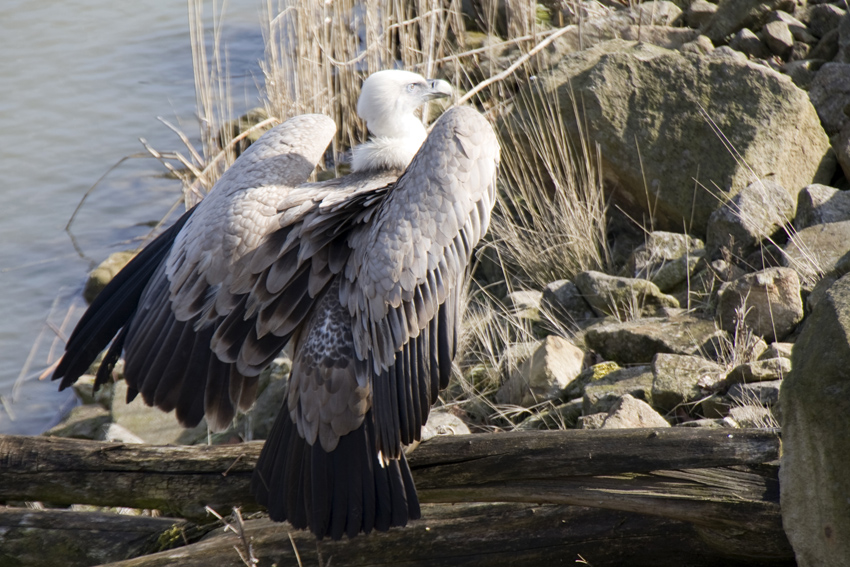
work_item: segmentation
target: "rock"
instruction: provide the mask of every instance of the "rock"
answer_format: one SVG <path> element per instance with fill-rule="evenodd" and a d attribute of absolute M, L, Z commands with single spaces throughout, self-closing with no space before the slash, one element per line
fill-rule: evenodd
<path fill-rule="evenodd" d="M 562 392 L 561 398 L 571 400 L 583 396 L 584 390 L 587 385 L 602 379 L 609 374 L 620 369 L 620 366 L 614 362 L 608 361 L 593 365 L 581 372 Z"/>
<path fill-rule="evenodd" d="M 739 365 L 732 369 L 726 376 L 726 381 L 728 384 L 762 382 L 767 382 L 781 380 L 792 370 L 792 364 L 791 360 L 787 358 L 778 357 L 776 358 L 760 360 Z"/>
<path fill-rule="evenodd" d="M 690 5 L 685 15 L 685 22 L 689 27 L 699 29 L 706 25 L 714 16 L 717 10 L 717 4 L 711 3 L 705 0 L 694 0 Z"/>
<path fill-rule="evenodd" d="M 720 419 L 710 419 L 704 418 L 702 419 L 697 419 L 689 421 L 686 421 L 676 424 L 677 427 L 708 428 L 717 428 L 723 426 Z"/>
<path fill-rule="evenodd" d="M 637 41 L 650 44 L 668 49 L 680 49 L 685 45 L 699 38 L 699 31 L 685 28 L 679 28 L 664 26 L 642 26 L 637 25 L 624 28 L 619 35 L 621 39 L 629 41 Z"/>
<path fill-rule="evenodd" d="M 817 38 L 812 35 L 806 25 L 798 19 L 786 12 L 782 11 L 776 11 L 771 13 L 768 20 L 768 25 L 772 22 L 779 21 L 785 23 L 792 35 L 793 40 L 799 42 L 803 42 L 807 44 L 813 44 L 817 43 Z"/>
<path fill-rule="evenodd" d="M 768 18 L 773 11 L 786 4 L 785 0 L 773 0 L 765 2 L 761 2 L 754 0 L 720 0 L 713 18 L 701 30 L 712 40 L 715 45 L 726 42 L 731 35 L 744 28 L 759 29 Z"/>
<path fill-rule="evenodd" d="M 838 32 L 839 32 L 838 43 L 839 50 L 834 61 L 841 63 L 850 63 L 850 11 L 839 21 Z"/>
<path fill-rule="evenodd" d="M 145 443 L 145 440 L 130 431 L 124 427 L 115 423 L 109 423 L 107 426 L 102 438 L 103 441 L 131 444 L 140 444 Z"/>
<path fill-rule="evenodd" d="M 657 353 L 666 353 L 688 355 L 698 355 L 715 336 L 726 334 L 717 329 L 713 320 L 699 318 L 692 315 L 679 315 L 671 318 L 647 318 L 619 323 L 608 323 L 589 328 L 585 333 L 585 341 L 589 348 L 600 354 L 603 358 L 625 364 L 630 363 L 650 363 Z"/>
<path fill-rule="evenodd" d="M 583 399 L 583 414 L 588 415 L 599 412 L 608 412 L 624 394 L 628 394 L 645 401 L 651 401 L 653 375 L 650 366 L 635 366 L 614 371 L 603 378 L 586 385 Z"/>
<path fill-rule="evenodd" d="M 728 412 L 732 402 L 728 397 L 715 394 L 703 400 L 698 404 L 697 408 L 700 414 L 707 418 L 714 419 L 722 419 Z"/>
<path fill-rule="evenodd" d="M 624 318 L 639 316 L 644 309 L 650 309 L 656 307 L 679 307 L 678 301 L 674 298 L 661 292 L 655 284 L 645 280 L 612 276 L 597 271 L 587 271 L 579 274 L 575 277 L 575 283 L 589 305 L 600 315 L 611 314 Z"/>
<path fill-rule="evenodd" d="M 179 424 L 173 412 L 165 413 L 158 409 L 145 405 L 140 394 L 130 404 L 126 403 L 127 385 L 124 380 L 115 383 L 115 392 L 111 409 L 114 422 L 128 430 L 146 442 L 152 444 L 174 444 L 191 445 L 207 436 L 207 429 L 205 420 L 195 427 L 188 430 Z"/>
<path fill-rule="evenodd" d="M 791 53 L 794 43 L 794 38 L 788 24 L 780 20 L 766 23 L 762 31 L 765 43 L 772 53 L 785 60 Z"/>
<path fill-rule="evenodd" d="M 543 410 L 529 417 L 516 426 L 518 430 L 562 430 L 576 427 L 581 416 L 583 403 L 582 397 L 551 408 Z"/>
<path fill-rule="evenodd" d="M 541 300 L 541 309 L 550 315 L 558 322 L 572 329 L 578 328 L 579 324 L 585 321 L 597 317 L 574 283 L 568 280 L 558 280 L 548 284 L 543 290 Z"/>
<path fill-rule="evenodd" d="M 107 425 L 112 420 L 109 411 L 97 404 L 91 404 L 74 407 L 67 417 L 58 424 L 47 431 L 42 435 L 57 437 L 96 440 L 103 438 L 104 430 Z"/>
<path fill-rule="evenodd" d="M 605 420 L 608 416 L 608 412 L 600 412 L 595 414 L 579 416 L 578 420 L 577 429 L 600 429 Z"/>
<path fill-rule="evenodd" d="M 821 277 L 843 270 L 842 274 L 846 272 L 846 256 L 850 251 L 850 221 L 842 221 L 826 224 L 821 224 L 802 229 L 792 234 L 788 242 L 784 247 L 786 265 L 797 271 L 804 282 L 811 283 L 818 281 Z"/>
<path fill-rule="evenodd" d="M 291 360 L 284 355 L 273 360 L 270 366 L 261 373 L 258 388 L 257 399 L 251 408 L 246 412 L 237 414 L 234 425 L 231 431 L 237 432 L 247 441 L 258 439 L 266 439 L 287 395 L 289 374 L 291 367 Z"/>
<path fill-rule="evenodd" d="M 720 365 L 697 356 L 693 356 L 658 353 L 652 361 L 653 380 L 652 389 L 652 400 L 654 407 L 666 411 L 670 411 L 684 402 L 691 402 L 704 397 L 719 388 L 725 377 L 725 369 Z"/>
<path fill-rule="evenodd" d="M 807 57 L 816 60 L 830 61 L 837 57 L 839 48 L 838 44 L 839 34 L 837 28 L 828 33 L 819 41 L 815 47 L 811 49 Z"/>
<path fill-rule="evenodd" d="M 759 243 L 776 235 L 786 223 L 793 219 L 797 200 L 778 184 L 770 180 L 761 180 L 748 185 L 730 200 L 711 214 L 707 228 L 707 248 L 715 254 L 724 248 L 735 257 L 744 257 L 754 250 Z"/>
<path fill-rule="evenodd" d="M 91 305 L 95 298 L 112 279 L 138 252 L 138 250 L 124 251 L 112 253 L 91 272 L 90 272 L 84 288 L 83 295 L 84 299 Z"/>
<path fill-rule="evenodd" d="M 747 28 L 743 28 L 734 34 L 734 35 L 729 41 L 729 47 L 746 55 L 751 58 L 760 59 L 764 59 L 770 56 L 769 50 L 757 35 Z"/>
<path fill-rule="evenodd" d="M 845 16 L 846 11 L 836 6 L 829 4 L 817 4 L 807 7 L 808 27 L 813 34 L 818 37 L 822 37 L 837 29 L 841 20 Z"/>
<path fill-rule="evenodd" d="M 768 347 L 758 358 L 760 360 L 765 360 L 775 358 L 791 358 L 791 354 L 793 346 L 793 343 L 781 342 L 773 342 Z"/>
<path fill-rule="evenodd" d="M 841 130 L 850 120 L 844 109 L 850 105 L 850 63 L 826 63 L 817 71 L 809 91 L 809 97 L 819 117 L 827 134 L 831 136 L 838 134 Z"/>
<path fill-rule="evenodd" d="M 848 123 L 843 126 L 841 130 L 837 135 L 833 137 L 833 148 L 836 154 L 838 163 L 842 170 L 846 179 L 850 179 L 850 123 Z"/>
<path fill-rule="evenodd" d="M 618 400 L 610 410 L 600 429 L 648 428 L 665 427 L 670 427 L 669 423 L 647 403 L 626 393 Z"/>
<path fill-rule="evenodd" d="M 728 396 L 734 401 L 743 404 L 756 402 L 763 406 L 772 406 L 778 403 L 781 383 L 781 379 L 772 381 L 758 382 L 746 384 L 737 383 L 732 385 L 728 391 Z"/>
<path fill-rule="evenodd" d="M 684 234 L 661 231 L 653 231 L 646 236 L 646 242 L 635 249 L 629 260 L 629 267 L 634 278 L 651 278 L 666 264 L 679 259 L 688 254 L 695 254 L 704 247 L 704 243 L 699 239 Z"/>
<path fill-rule="evenodd" d="M 682 10 L 672 2 L 654 0 L 645 2 L 635 5 L 632 9 L 633 16 L 637 25 L 647 25 L 668 26 L 673 25 L 682 17 Z"/>
<path fill-rule="evenodd" d="M 652 46 L 613 40 L 565 57 L 552 73 L 535 82 L 543 92 L 557 92 L 566 128 L 576 137 L 580 126 L 574 120 L 573 98 L 581 100 L 581 125 L 593 123 L 593 141 L 600 145 L 606 182 L 629 210 L 642 210 L 654 215 L 654 226 L 661 230 L 680 231 L 684 225 L 694 234 L 704 233 L 710 214 L 751 182 L 752 171 L 774 174 L 772 179 L 795 197 L 800 188 L 811 183 L 829 181 L 835 166 L 828 140 L 805 93 L 794 86 L 788 78 L 762 66 L 737 59 L 733 51 L 716 50 L 706 58 Z M 733 155 L 700 111 L 702 106 L 740 156 Z M 635 140 L 640 140 L 640 151 L 635 151 Z M 694 178 L 704 189 L 695 189 Z"/>
<path fill-rule="evenodd" d="M 714 46 L 709 38 L 704 35 L 699 35 L 696 39 L 682 45 L 680 49 L 684 52 L 693 54 L 699 56 L 709 54 L 714 50 Z"/>
<path fill-rule="evenodd" d="M 802 60 L 794 60 L 784 63 L 780 68 L 781 72 L 785 73 L 791 78 L 795 85 L 804 90 L 809 90 L 812 82 L 816 73 L 825 62 L 821 60 L 806 59 Z M 797 45 L 803 45 L 799 43 Z"/>
<path fill-rule="evenodd" d="M 734 422 L 734 426 L 742 428 L 776 428 L 778 424 L 769 409 L 761 406 L 751 405 L 744 405 L 740 406 L 734 406 L 730 408 L 728 418 Z"/>
<path fill-rule="evenodd" d="M 850 192 L 844 192 L 832 187 L 821 184 L 812 184 L 802 189 L 798 197 L 796 216 L 793 223 L 796 230 L 800 230 L 815 225 L 844 221 L 850 220 Z"/>
<path fill-rule="evenodd" d="M 515 312 L 532 311 L 539 311 L 543 292 L 531 290 L 519 290 L 511 292 L 507 295 L 508 302 L 512 307 Z"/>
<path fill-rule="evenodd" d="M 850 554 L 850 489 L 850 434 L 850 359 L 850 276 L 844 276 L 833 285 L 805 322 L 795 345 L 792 356 L 793 370 L 781 384 L 780 399 L 783 449 L 779 474 L 783 525 L 800 567 L 844 566 Z"/>
<path fill-rule="evenodd" d="M 432 438 L 438 436 L 471 434 L 469 428 L 464 421 L 457 416 L 448 411 L 437 409 L 431 411 L 426 423 L 422 430 L 420 442 L 424 442 Z"/>
<path fill-rule="evenodd" d="M 800 292 L 800 279 L 796 272 L 789 268 L 769 268 L 740 278 L 728 284 L 720 293 L 716 315 L 722 329 L 734 335 L 740 314 L 744 315 L 744 324 L 756 335 L 770 341 L 782 339 L 790 334 L 803 317 L 803 307 Z"/>
<path fill-rule="evenodd" d="M 685 304 L 690 308 L 701 306 L 707 311 L 713 311 L 716 300 L 716 294 L 723 283 L 737 279 L 745 274 L 743 269 L 722 259 L 718 259 L 712 262 L 692 276 L 688 283 L 688 288 L 680 299 L 680 304 Z"/>
<path fill-rule="evenodd" d="M 540 342 L 532 355 L 524 361 L 497 393 L 497 400 L 501 403 L 530 407 L 554 398 L 578 376 L 582 369 L 584 352 L 566 339 L 551 335 Z"/>
<path fill-rule="evenodd" d="M 98 404 L 105 408 L 111 407 L 113 394 L 113 381 L 100 386 L 95 393 L 94 388 L 95 376 L 90 374 L 84 374 L 74 383 L 72 387 L 77 396 L 83 404 Z M 123 360 L 118 363 L 123 367 Z"/>

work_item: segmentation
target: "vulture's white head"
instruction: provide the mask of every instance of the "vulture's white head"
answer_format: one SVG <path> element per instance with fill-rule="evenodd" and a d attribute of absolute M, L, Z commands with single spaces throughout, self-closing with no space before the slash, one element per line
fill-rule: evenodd
<path fill-rule="evenodd" d="M 356 113 L 367 123 L 367 128 L 373 136 L 371 140 L 353 148 L 352 171 L 406 168 L 427 136 L 427 132 L 421 121 L 413 112 L 431 99 L 451 96 L 452 88 L 448 82 L 440 80 L 427 80 L 415 73 L 399 70 L 384 70 L 370 75 L 363 83 Z"/>

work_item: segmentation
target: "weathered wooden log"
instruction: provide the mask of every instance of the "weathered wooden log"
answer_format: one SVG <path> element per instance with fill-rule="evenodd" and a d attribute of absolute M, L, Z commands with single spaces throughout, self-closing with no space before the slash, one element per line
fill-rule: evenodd
<path fill-rule="evenodd" d="M 506 482 L 518 487 L 524 482 L 562 479 L 569 477 L 765 463 L 778 458 L 780 442 L 775 430 L 729 430 L 647 429 L 598 431 L 520 432 L 435 438 L 421 445 L 409 459 L 423 501 L 427 501 L 430 488 L 440 491 L 439 501 L 459 497 L 446 490 L 478 485 L 477 498 L 483 498 L 489 483 L 490 502 L 509 492 Z M 261 441 L 238 445 L 178 447 L 138 445 L 36 437 L 0 436 L 0 501 L 46 501 L 58 504 L 85 504 L 157 509 L 186 518 L 205 517 L 204 505 L 217 507 L 242 506 L 246 510 L 257 509 L 249 490 L 250 476 L 262 445 Z M 544 502 L 548 500 L 537 493 L 527 501 Z M 564 503 L 561 495 L 555 502 Z"/>
<path fill-rule="evenodd" d="M 436 438 L 420 446 L 410 459 L 422 502 L 501 502 L 570 504 L 608 509 L 611 518 L 625 518 L 636 512 L 655 516 L 646 526 L 669 526 L 681 520 L 691 523 L 685 529 L 689 549 L 696 545 L 698 532 L 723 549 L 714 553 L 707 544 L 699 543 L 709 556 L 734 556 L 783 562 L 792 556 L 781 527 L 775 466 L 752 466 L 778 458 L 780 441 L 775 430 L 653 430 L 530 432 Z M 41 500 L 59 503 L 84 503 L 161 509 L 194 518 L 207 504 L 226 512 L 232 506 L 256 507 L 248 491 L 249 478 L 262 443 L 212 447 L 162 447 L 28 437 L 0 437 L 0 500 Z M 476 509 L 475 518 L 485 517 L 487 508 L 427 506 L 424 526 L 444 526 L 448 533 L 461 528 L 452 515 Z M 536 530 L 528 521 L 528 506 L 493 506 L 494 514 L 517 514 L 515 529 Z M 484 549 L 505 537 L 501 531 L 492 531 L 492 517 L 468 534 L 485 542 Z M 514 555 L 536 562 L 535 546 L 552 547 L 547 540 L 516 552 L 509 547 L 494 554 L 506 565 Z M 289 541 L 285 527 L 258 527 L 259 535 L 270 533 L 274 552 Z M 577 507 L 540 507 L 555 514 L 576 514 Z M 453 565 L 460 561 L 454 552 L 443 551 Z M 398 557 L 380 555 L 389 564 L 403 560 Z M 366 542 L 363 553 L 375 551 Z M 617 549 L 606 540 L 601 547 Z M 655 532 L 638 538 L 656 538 Z M 407 550 L 408 544 L 401 542 L 396 545 Z M 282 545 L 274 537 L 286 537 Z M 606 537 L 621 538 L 611 531 Z M 427 515 L 436 509 L 439 517 Z"/>
<path fill-rule="evenodd" d="M 181 531 L 190 527 L 189 523 L 182 519 L 124 515 L 103 512 L 59 510 L 38 510 L 0 507 L 0 567 L 14 566 L 61 565 L 66 567 L 87 566 L 134 557 L 164 549 L 165 540 L 174 537 L 182 539 Z"/>
<path fill-rule="evenodd" d="M 378 567 L 404 565 L 409 567 L 553 565 L 575 565 L 582 560 L 596 567 L 620 565 L 656 567 L 713 567 L 719 565 L 739 567 L 794 566 L 793 555 L 783 557 L 737 558 L 726 555 L 707 545 L 690 524 L 660 517 L 649 517 L 633 513 L 572 506 L 514 504 L 434 505 L 423 506 L 423 520 L 413 522 L 407 527 L 334 542 L 325 540 L 317 543 L 310 533 L 291 531 L 286 524 L 276 524 L 267 520 L 250 520 L 244 523 L 244 538 L 234 533 L 220 533 L 194 545 L 108 565 L 112 567 L 164 567 L 178 564 L 184 567 L 244 567 L 240 554 L 248 556 L 245 542 L 249 542 L 258 566 L 287 565 L 350 567 L 361 566 Z"/>

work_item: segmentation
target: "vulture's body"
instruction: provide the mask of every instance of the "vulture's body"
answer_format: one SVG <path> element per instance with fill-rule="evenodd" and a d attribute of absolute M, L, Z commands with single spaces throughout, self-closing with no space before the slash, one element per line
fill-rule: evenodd
<path fill-rule="evenodd" d="M 293 365 L 286 399 L 262 452 L 253 480 L 253 492 L 273 518 L 335 538 L 403 524 L 419 515 L 418 499 L 401 447 L 417 440 L 436 396 L 449 380 L 459 318 L 459 298 L 473 247 L 485 233 L 494 199 L 498 146 L 490 125 L 474 109 L 454 108 L 442 116 L 426 139 L 415 127 L 397 127 L 421 102 L 445 93 L 445 86 L 406 72 L 383 72 L 413 98 L 393 108 L 392 80 L 366 80 L 358 109 L 375 136 L 376 151 L 355 153 L 354 174 L 322 183 L 305 183 L 336 131 L 332 120 L 318 114 L 295 117 L 267 133 L 235 162 L 204 200 L 138 254 L 96 299 L 73 332 L 54 377 L 69 387 L 112 340 L 97 377 L 102 384 L 123 350 L 130 398 L 140 393 L 146 403 L 175 413 L 183 425 L 194 426 L 205 416 L 214 430 L 228 426 L 237 409 L 248 410 L 255 398 L 258 376 L 289 342 L 293 342 Z M 393 111 L 404 118 L 392 122 Z"/>

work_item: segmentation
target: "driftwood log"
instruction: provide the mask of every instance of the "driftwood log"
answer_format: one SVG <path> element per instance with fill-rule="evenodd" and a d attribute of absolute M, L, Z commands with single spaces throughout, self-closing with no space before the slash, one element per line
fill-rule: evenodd
<path fill-rule="evenodd" d="M 447 564 L 533 564 L 560 558 L 573 565 L 578 553 L 592 564 L 708 565 L 722 563 L 793 565 L 793 556 L 781 527 L 775 465 L 781 449 L 778 433 L 770 430 L 700 430 L 696 429 L 522 432 L 437 438 L 421 445 L 409 458 L 423 503 L 511 502 L 516 504 L 425 506 L 423 519 L 408 528 L 342 542 L 323 542 L 317 547 L 308 534 L 292 533 L 304 565 L 317 564 L 333 555 L 332 565 Z M 0 437 L 0 501 L 40 501 L 159 509 L 181 517 L 199 518 L 206 504 L 225 513 L 232 506 L 256 509 L 247 488 L 262 443 L 212 447 L 160 447 L 28 437 Z M 181 553 L 181 565 L 240 562 L 229 534 L 176 550 L 132 560 L 125 565 L 165 565 L 168 554 Z M 295 564 L 284 559 L 293 549 L 287 526 L 260 520 L 245 522 L 262 563 Z M 643 547 L 662 550 L 682 546 L 705 560 L 662 562 L 662 554 L 645 552 L 646 562 L 630 554 Z"/>

